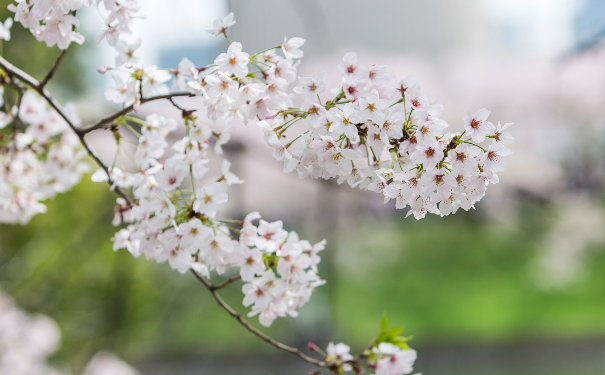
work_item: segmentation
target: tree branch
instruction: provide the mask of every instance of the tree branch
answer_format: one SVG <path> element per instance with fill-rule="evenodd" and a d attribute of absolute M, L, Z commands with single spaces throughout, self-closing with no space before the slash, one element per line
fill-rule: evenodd
<path fill-rule="evenodd" d="M 288 346 L 268 336 L 254 327 L 248 322 L 238 313 L 234 310 L 226 303 L 225 303 L 216 290 L 219 285 L 215 286 L 211 284 L 200 275 L 192 269 L 190 270 L 194 275 L 210 292 L 218 304 L 242 325 L 246 329 L 266 342 L 281 350 L 291 353 L 299 357 L 305 361 L 319 367 L 326 367 L 330 365 L 324 361 L 313 358 L 299 351 L 299 349 Z"/>
<path fill-rule="evenodd" d="M 17 109 L 17 111 L 12 121 L 11 125 L 13 133 L 12 138 L 14 141 L 17 133 L 17 124 L 20 120 L 20 110 L 22 99 L 24 94 L 24 90 L 19 90 L 17 96 L 16 103 L 15 101 L 15 106 Z"/>
<path fill-rule="evenodd" d="M 125 115 L 130 112 L 134 110 L 134 103 L 133 105 L 128 106 L 123 109 L 88 126 L 78 129 L 78 133 L 86 134 L 90 132 L 103 127 L 103 126 L 113 122 L 116 119 L 121 116 Z M 154 96 L 150 97 L 141 99 L 140 103 L 142 104 L 153 101 L 163 99 L 171 99 L 175 97 L 192 97 L 196 95 L 190 93 L 184 92 Z"/>
<path fill-rule="evenodd" d="M 73 130 L 77 132 L 76 128 L 65 113 L 63 108 L 56 99 L 54 99 L 46 89 L 40 87 L 40 83 L 34 78 L 13 65 L 0 56 L 0 67 L 6 71 L 9 76 L 17 78 L 39 93 L 49 104 L 68 124 Z"/>
<path fill-rule="evenodd" d="M 56 112 L 65 120 L 68 125 L 78 136 L 81 143 L 88 153 L 95 161 L 107 174 L 109 177 L 109 169 L 100 159 L 97 154 L 93 151 L 84 137 L 86 133 L 79 132 L 79 129 L 73 124 L 72 120 L 68 117 L 60 104 L 37 80 L 13 65 L 0 56 L 0 66 L 7 74 L 12 79 L 16 77 L 41 95 Z M 127 194 L 122 191 L 118 186 L 114 190 L 119 195 L 126 200 L 129 206 L 134 205 Z M 109 178 L 109 184 L 113 186 L 113 181 Z"/>
<path fill-rule="evenodd" d="M 241 279 L 241 276 L 239 275 L 232 277 L 225 281 L 221 283 L 216 285 L 212 285 L 212 290 L 217 290 L 222 288 L 232 283 L 233 282 Z"/>
<path fill-rule="evenodd" d="M 68 49 L 64 49 L 66 50 L 62 50 L 62 51 L 55 62 L 53 66 L 44 78 L 39 84 L 38 89 L 43 89 L 53 76 L 57 69 L 63 58 L 66 54 Z"/>

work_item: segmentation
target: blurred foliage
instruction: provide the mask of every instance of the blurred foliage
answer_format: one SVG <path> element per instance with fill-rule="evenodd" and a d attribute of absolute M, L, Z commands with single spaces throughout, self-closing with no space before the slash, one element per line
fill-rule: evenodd
<path fill-rule="evenodd" d="M 528 271 L 528 265 L 535 257 L 550 209 L 547 205 L 527 203 L 520 221 L 511 226 L 476 220 L 477 214 L 465 214 L 444 218 L 428 218 L 422 221 L 393 219 L 380 221 L 353 232 L 343 233 L 336 260 L 336 273 L 328 281 L 334 284 L 335 311 L 334 330 L 329 337 L 361 349 L 376 335 L 384 310 L 394 325 L 405 325 L 405 332 L 415 337 L 409 344 L 414 347 L 448 343 L 497 343 L 523 340 L 596 338 L 605 336 L 603 288 L 605 276 L 605 252 L 595 253 L 589 266 L 590 274 L 570 293 L 548 293 L 535 288 Z M 28 226 L 0 226 L 0 287 L 8 291 L 28 311 L 46 314 L 59 322 L 63 336 L 63 344 L 57 359 L 79 368 L 99 349 L 112 349 L 133 363 L 151 358 L 155 360 L 256 352 L 272 353 L 273 349 L 245 331 L 217 306 L 207 291 L 189 274 L 181 275 L 162 264 L 134 258 L 124 250 L 113 252 L 110 239 L 116 230 L 111 224 L 115 196 L 102 184 L 94 184 L 86 178 L 72 193 L 60 195 L 48 203 L 48 213 L 35 217 Z M 320 319 L 308 321 L 326 301 L 325 289 L 318 293 L 297 319 L 279 319 L 267 332 L 289 343 L 302 345 L 310 328 L 328 324 Z M 226 300 L 242 312 L 240 284 L 236 283 L 222 291 Z M 387 259 L 378 266 L 366 269 L 373 258 Z M 340 262 L 348 257 L 358 263 Z M 256 317 L 249 319 L 258 326 Z"/>
<path fill-rule="evenodd" d="M 522 341 L 600 338 L 605 337 L 605 301 L 602 297 L 605 283 L 605 248 L 593 249 L 586 279 L 577 282 L 571 290 L 546 292 L 536 286 L 531 267 L 541 246 L 544 232 L 553 213 L 548 205 L 524 202 L 524 211 L 515 223 L 503 225 L 488 221 L 474 222 L 463 218 L 474 215 L 470 213 L 442 218 L 428 218 L 421 221 L 403 220 L 391 225 L 383 224 L 381 230 L 371 227 L 350 237 L 341 252 L 349 250 L 367 257 L 388 253 L 398 254 L 369 277 L 358 277 L 350 271 L 339 276 L 338 321 L 341 329 L 352 342 L 359 342 L 374 332 L 376 317 L 386 310 L 392 321 L 405 324 L 406 332 L 415 336 L 410 346 L 451 343 L 496 343 Z"/>
<path fill-rule="evenodd" d="M 59 47 L 48 48 L 45 42 L 38 42 L 31 32 L 22 27 L 21 23 L 15 22 L 11 29 L 11 38 L 10 42 L 0 41 L 0 54 L 10 62 L 40 81 L 47 73 L 53 65 L 60 53 Z M 60 101 L 72 100 L 85 91 L 85 84 L 82 80 L 82 72 L 84 68 L 84 63 L 80 58 L 82 53 L 91 47 L 90 44 L 79 45 L 73 42 L 53 79 L 49 83 L 48 88 Z M 5 5 L 0 7 L 0 20 L 4 21 L 7 17 L 13 17 L 14 13 L 8 10 Z"/>

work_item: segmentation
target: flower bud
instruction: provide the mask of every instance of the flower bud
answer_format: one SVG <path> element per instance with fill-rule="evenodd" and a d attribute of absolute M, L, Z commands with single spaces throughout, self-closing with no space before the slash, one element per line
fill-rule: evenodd
<path fill-rule="evenodd" d="M 102 66 L 97 69 L 98 73 L 103 74 L 108 70 L 110 70 L 106 67 Z"/>
<path fill-rule="evenodd" d="M 307 344 L 307 348 L 308 352 L 312 353 L 317 351 L 318 349 L 317 345 L 312 342 L 310 342 Z"/>

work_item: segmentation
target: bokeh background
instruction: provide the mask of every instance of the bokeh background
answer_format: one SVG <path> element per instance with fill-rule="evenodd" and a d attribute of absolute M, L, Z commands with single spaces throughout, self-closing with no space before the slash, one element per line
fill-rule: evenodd
<path fill-rule="evenodd" d="M 303 348 L 309 340 L 325 348 L 329 340 L 346 342 L 359 351 L 376 335 L 383 314 L 415 338 L 409 344 L 420 352 L 416 370 L 425 374 L 605 375 L 605 50 L 600 40 L 605 36 L 605 2 L 598 0 L 385 0 L 372 2 L 360 0 L 255 0 L 140 0 L 146 20 L 137 23 L 135 31 L 144 37 L 140 54 L 145 63 L 173 69 L 184 56 L 199 66 L 209 63 L 227 46 L 224 40 L 205 33 L 213 20 L 233 11 L 237 21 L 230 38 L 242 42 L 245 51 L 253 53 L 281 43 L 284 35 L 305 37 L 305 56 L 298 72 L 313 76 L 320 68 L 333 75 L 344 53 L 355 50 L 364 64 L 384 63 L 401 78 L 413 72 L 427 94 L 445 105 L 444 119 L 458 130 L 467 111 L 486 107 L 493 111 L 490 120 L 515 123 L 511 129 L 516 140 L 507 170 L 474 211 L 416 221 L 382 202 L 381 196 L 322 181 L 303 180 L 281 173 L 281 163 L 272 159 L 259 130 L 251 125 L 236 131 L 226 155 L 245 184 L 230 190 L 231 200 L 223 215 L 236 218 L 256 209 L 268 220 L 282 219 L 287 228 L 314 242 L 326 237 L 329 246 L 323 254 L 321 274 L 329 282 L 319 289 L 297 319 L 279 319 L 267 332 L 283 341 Z M 48 213 L 35 217 L 27 227 L 0 226 L 0 286 L 30 312 L 44 313 L 59 323 L 64 343 L 52 361 L 77 371 L 99 350 L 110 349 L 146 374 L 305 374 L 308 367 L 296 358 L 281 354 L 244 330 L 220 309 L 192 276 L 111 249 L 113 207 L 116 196 L 102 184 L 93 184 L 87 176 L 75 190 L 48 202 Z M 93 45 L 103 22 L 93 8 L 80 13 L 87 44 L 71 47 L 50 88 L 60 99 L 75 101 L 85 124 L 113 110 L 101 94 L 112 79 L 96 74 L 97 66 L 110 65 L 114 54 L 107 48 Z M 2 46 L 5 58 L 37 77 L 42 76 L 60 52 L 40 44 L 17 24 L 12 28 L 12 41 Z M 106 158 L 112 155 L 111 137 L 93 134 L 93 143 Z M 242 311 L 239 284 L 225 289 L 225 299 Z M 179 117 L 169 103 L 158 103 L 152 110 Z M 2 5 L 1 20 L 10 14 Z"/>

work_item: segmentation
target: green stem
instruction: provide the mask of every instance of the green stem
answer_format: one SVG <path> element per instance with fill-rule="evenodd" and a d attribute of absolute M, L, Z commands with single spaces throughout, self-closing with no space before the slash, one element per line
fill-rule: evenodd
<path fill-rule="evenodd" d="M 484 148 L 476 144 L 465 140 L 464 142 L 463 140 L 463 143 L 468 144 L 475 146 L 479 148 L 485 152 L 486 152 L 488 151 Z"/>
<path fill-rule="evenodd" d="M 278 49 L 281 48 L 281 44 L 280 46 L 277 46 L 269 48 L 260 52 L 256 53 L 250 57 L 251 60 L 257 56 L 263 53 L 274 49 Z"/>
<path fill-rule="evenodd" d="M 309 131 L 306 132 L 300 135 L 287 144 L 285 147 L 287 149 L 297 140 L 305 134 L 307 134 Z"/>

